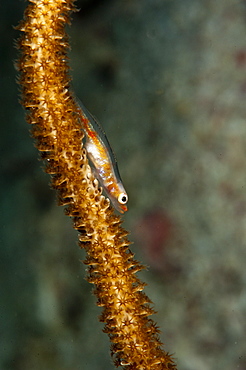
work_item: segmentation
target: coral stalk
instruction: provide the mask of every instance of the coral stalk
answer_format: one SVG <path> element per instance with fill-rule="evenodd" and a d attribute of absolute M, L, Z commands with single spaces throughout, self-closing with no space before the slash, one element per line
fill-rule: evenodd
<path fill-rule="evenodd" d="M 92 174 L 82 142 L 83 134 L 80 118 L 76 112 L 76 103 L 69 88 L 69 69 L 67 63 L 67 53 L 68 43 L 64 28 L 69 21 L 70 14 L 74 9 L 73 0 L 31 0 L 24 14 L 24 20 L 19 27 L 23 34 L 19 41 L 21 55 L 18 65 L 20 73 L 19 81 L 22 92 L 22 104 L 27 110 L 27 120 L 32 126 L 31 131 L 43 159 L 46 163 L 46 172 L 51 174 L 53 188 L 57 190 L 60 205 L 66 205 L 66 214 L 74 218 L 74 228 L 78 230 L 80 245 L 86 249 L 87 257 L 85 262 L 88 266 L 88 280 L 95 285 L 95 293 L 98 298 L 98 305 L 104 307 L 100 319 L 106 323 L 105 330 L 112 343 L 112 352 L 116 365 L 129 369 L 176 369 L 172 357 L 163 350 L 155 323 L 147 317 L 153 313 L 148 297 L 142 292 L 144 285 L 136 276 L 136 272 L 143 268 L 134 258 L 128 247 L 127 233 L 121 226 L 121 218 L 114 213 L 108 200 L 102 195 L 102 191 Z"/>

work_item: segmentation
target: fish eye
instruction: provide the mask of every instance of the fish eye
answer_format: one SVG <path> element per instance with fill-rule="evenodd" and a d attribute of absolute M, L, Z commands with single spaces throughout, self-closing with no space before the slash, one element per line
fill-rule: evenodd
<path fill-rule="evenodd" d="M 121 204 L 126 204 L 128 200 L 128 197 L 126 193 L 121 193 L 118 197 L 118 202 Z"/>

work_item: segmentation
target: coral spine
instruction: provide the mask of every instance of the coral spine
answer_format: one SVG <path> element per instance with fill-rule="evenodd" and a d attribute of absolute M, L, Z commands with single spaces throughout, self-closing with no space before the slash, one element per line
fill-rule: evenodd
<path fill-rule="evenodd" d="M 121 218 L 115 215 L 92 174 L 82 142 L 83 134 L 80 120 L 76 112 L 76 104 L 70 91 L 67 58 L 68 43 L 64 28 L 69 21 L 70 14 L 74 9 L 72 0 L 31 0 L 25 12 L 24 20 L 19 27 L 23 34 L 19 42 L 22 55 L 18 63 L 20 74 L 19 82 L 22 90 L 22 104 L 27 110 L 27 120 L 32 126 L 32 133 L 37 147 L 46 163 L 46 172 L 52 175 L 52 185 L 58 192 L 59 203 L 66 206 L 66 214 L 74 218 L 74 226 L 79 232 L 80 245 L 88 251 L 85 263 L 88 267 L 88 281 L 96 285 L 95 292 L 98 298 L 98 305 L 104 307 L 100 319 L 106 323 L 104 331 L 110 336 L 112 353 L 115 359 L 115 364 L 129 370 L 138 369 L 152 370 L 165 369 L 176 369 L 172 357 L 162 349 L 156 325 L 148 316 L 153 313 L 148 297 L 142 292 L 145 284 L 137 278 L 135 273 L 143 268 L 134 258 L 128 247 L 127 233 L 121 226 Z"/>

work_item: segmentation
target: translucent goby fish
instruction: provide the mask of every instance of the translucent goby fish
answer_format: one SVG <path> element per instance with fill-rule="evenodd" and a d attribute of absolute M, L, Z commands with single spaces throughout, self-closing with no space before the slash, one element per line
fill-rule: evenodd
<path fill-rule="evenodd" d="M 127 212 L 127 206 L 128 196 L 124 188 L 119 172 L 115 156 L 111 148 L 105 133 L 101 125 L 90 113 L 81 102 L 77 98 L 78 106 L 78 112 L 81 118 L 82 127 L 85 134 L 85 147 L 94 168 L 94 173 L 115 208 L 121 213 Z"/>

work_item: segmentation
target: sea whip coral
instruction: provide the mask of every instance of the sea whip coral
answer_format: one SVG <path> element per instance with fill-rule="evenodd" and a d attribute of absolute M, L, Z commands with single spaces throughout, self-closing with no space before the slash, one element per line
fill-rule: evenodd
<path fill-rule="evenodd" d="M 127 233 L 121 226 L 121 218 L 115 215 L 107 199 L 102 195 L 102 191 L 92 174 L 82 142 L 83 134 L 81 122 L 76 112 L 76 103 L 69 88 L 70 78 L 68 74 L 67 55 L 68 42 L 64 29 L 74 8 L 72 0 L 31 0 L 24 14 L 24 20 L 18 27 L 23 33 L 18 45 L 21 51 L 21 56 L 18 62 L 18 68 L 20 72 L 19 81 L 22 92 L 22 103 L 27 111 L 27 120 L 32 126 L 32 135 L 46 165 L 46 172 L 52 176 L 52 187 L 57 190 L 60 205 L 66 205 L 66 214 L 74 218 L 74 228 L 78 230 L 80 245 L 86 249 L 87 257 L 85 262 L 88 266 L 88 280 L 95 285 L 95 293 L 98 298 L 98 305 L 104 307 L 100 320 L 106 323 L 104 331 L 108 334 L 112 344 L 112 352 L 117 366 L 121 365 L 126 369 L 156 370 L 161 369 L 177 369 L 170 355 L 163 350 L 155 323 L 147 317 L 154 312 L 149 305 L 150 301 L 142 291 L 145 285 L 134 274 L 143 268 L 133 257 L 132 253 L 128 248 L 129 242 L 126 237 Z"/>

